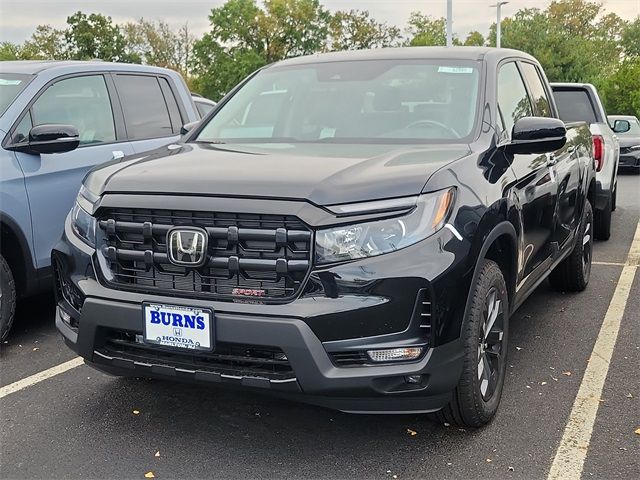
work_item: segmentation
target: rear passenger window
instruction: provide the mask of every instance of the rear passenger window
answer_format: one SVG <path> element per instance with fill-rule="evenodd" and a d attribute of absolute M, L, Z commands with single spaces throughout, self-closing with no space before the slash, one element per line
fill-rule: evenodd
<path fill-rule="evenodd" d="M 160 77 L 159 80 L 160 84 L 166 103 L 170 116 L 171 122 L 173 127 L 174 133 L 179 131 L 182 126 L 184 122 L 182 120 L 177 102 L 173 92 L 170 87 L 168 80 L 165 78 Z"/>
<path fill-rule="evenodd" d="M 80 145 L 114 142 L 116 138 L 111 103 L 103 75 L 91 75 L 64 79 L 53 84 L 36 100 L 31 109 L 33 125 L 50 124 L 65 124 L 75 126 L 79 132 Z"/>
<path fill-rule="evenodd" d="M 535 65 L 528 63 L 521 63 L 521 69 L 524 77 L 529 87 L 530 93 L 534 103 L 534 109 L 535 115 L 543 117 L 552 117 L 549 99 L 544 87 L 544 85 L 540 77 L 539 72 Z"/>
<path fill-rule="evenodd" d="M 123 110 L 128 137 L 133 140 L 169 136 L 175 133 L 165 99 L 157 77 L 153 76 L 131 75 L 115 75 L 115 81 Z"/>
<path fill-rule="evenodd" d="M 511 62 L 504 65 L 500 68 L 498 76 L 498 106 L 505 129 L 506 136 L 509 137 L 516 121 L 523 117 L 532 116 L 532 109 L 526 89 L 517 67 L 515 63 Z"/>

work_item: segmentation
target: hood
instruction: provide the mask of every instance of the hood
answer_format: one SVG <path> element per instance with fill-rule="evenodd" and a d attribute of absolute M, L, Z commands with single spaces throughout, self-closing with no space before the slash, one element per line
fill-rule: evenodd
<path fill-rule="evenodd" d="M 617 138 L 619 138 L 619 143 L 621 148 L 623 148 L 640 145 L 640 136 L 623 136 L 621 135 Z"/>
<path fill-rule="evenodd" d="M 85 181 L 86 187 L 95 193 L 154 193 L 290 199 L 308 200 L 318 205 L 326 205 L 405 196 L 420 193 L 430 175 L 446 164 L 470 154 L 468 145 L 427 145 L 423 146 L 385 145 L 286 144 L 216 145 L 197 143 L 187 143 L 166 146 L 142 155 L 108 163 L 92 171 Z"/>

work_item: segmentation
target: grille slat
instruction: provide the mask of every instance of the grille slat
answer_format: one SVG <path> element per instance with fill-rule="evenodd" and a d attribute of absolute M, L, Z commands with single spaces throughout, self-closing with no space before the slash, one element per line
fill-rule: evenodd
<path fill-rule="evenodd" d="M 107 209 L 98 216 L 100 250 L 110 270 L 104 273 L 105 280 L 122 288 L 136 291 L 153 289 L 168 293 L 178 289 L 182 295 L 190 292 L 195 296 L 218 297 L 223 300 L 232 300 L 238 296 L 280 300 L 293 297 L 299 290 L 310 268 L 312 233 L 297 217 L 285 216 L 136 209 Z M 173 227 L 201 227 L 209 234 L 207 258 L 204 266 L 195 268 L 171 265 L 167 252 L 167 234 Z"/>

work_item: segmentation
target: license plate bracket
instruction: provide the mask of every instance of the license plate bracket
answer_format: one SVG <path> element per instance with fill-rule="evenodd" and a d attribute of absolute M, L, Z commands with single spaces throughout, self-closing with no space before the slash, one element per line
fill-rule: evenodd
<path fill-rule="evenodd" d="M 178 350 L 214 351 L 215 346 L 215 319 L 213 309 L 207 308 L 149 302 L 143 302 L 143 323 L 144 327 L 143 338 L 144 343 L 166 347 Z"/>

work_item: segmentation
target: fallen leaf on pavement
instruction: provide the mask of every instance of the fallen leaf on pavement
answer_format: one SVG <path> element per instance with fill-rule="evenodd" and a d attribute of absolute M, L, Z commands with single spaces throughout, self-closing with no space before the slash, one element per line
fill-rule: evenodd
<path fill-rule="evenodd" d="M 448 427 L 451 425 L 449 423 L 445 422 L 442 424 L 446 427 Z"/>
<path fill-rule="evenodd" d="M 514 467 L 510 466 L 508 467 L 508 471 L 514 471 Z"/>
<path fill-rule="evenodd" d="M 408 433 L 412 436 L 418 435 L 417 434 L 417 432 L 413 430 L 409 429 L 407 429 L 407 433 Z"/>
<path fill-rule="evenodd" d="M 640 435 L 640 427 L 635 430 L 635 434 Z"/>
<path fill-rule="evenodd" d="M 147 478 L 155 478 L 155 476 L 152 471 L 148 471 L 150 472 L 145 473 L 144 477 Z"/>
<path fill-rule="evenodd" d="M 491 463 L 493 461 L 489 458 L 487 458 L 486 461 L 487 463 Z"/>
<path fill-rule="evenodd" d="M 546 385 L 547 383 L 548 382 L 545 381 L 541 382 L 541 385 Z"/>
<path fill-rule="evenodd" d="M 133 410 L 133 412 L 131 412 L 135 415 L 138 415 L 140 412 L 137 410 Z"/>
<path fill-rule="evenodd" d="M 626 398 L 633 398 L 633 395 L 630 393 L 629 392 L 626 396 Z"/>
<path fill-rule="evenodd" d="M 39 347 L 35 347 L 34 346 L 33 351 L 38 351 L 39 349 Z"/>
<path fill-rule="evenodd" d="M 154 456 L 156 457 L 160 457 L 160 453 L 161 452 L 157 451 Z"/>
<path fill-rule="evenodd" d="M 522 347 L 517 346 L 515 347 L 517 351 L 523 350 L 522 349 Z"/>
<path fill-rule="evenodd" d="M 570 371 L 566 371 L 561 373 L 563 374 L 561 375 L 570 376 L 571 376 L 571 372 Z"/>

